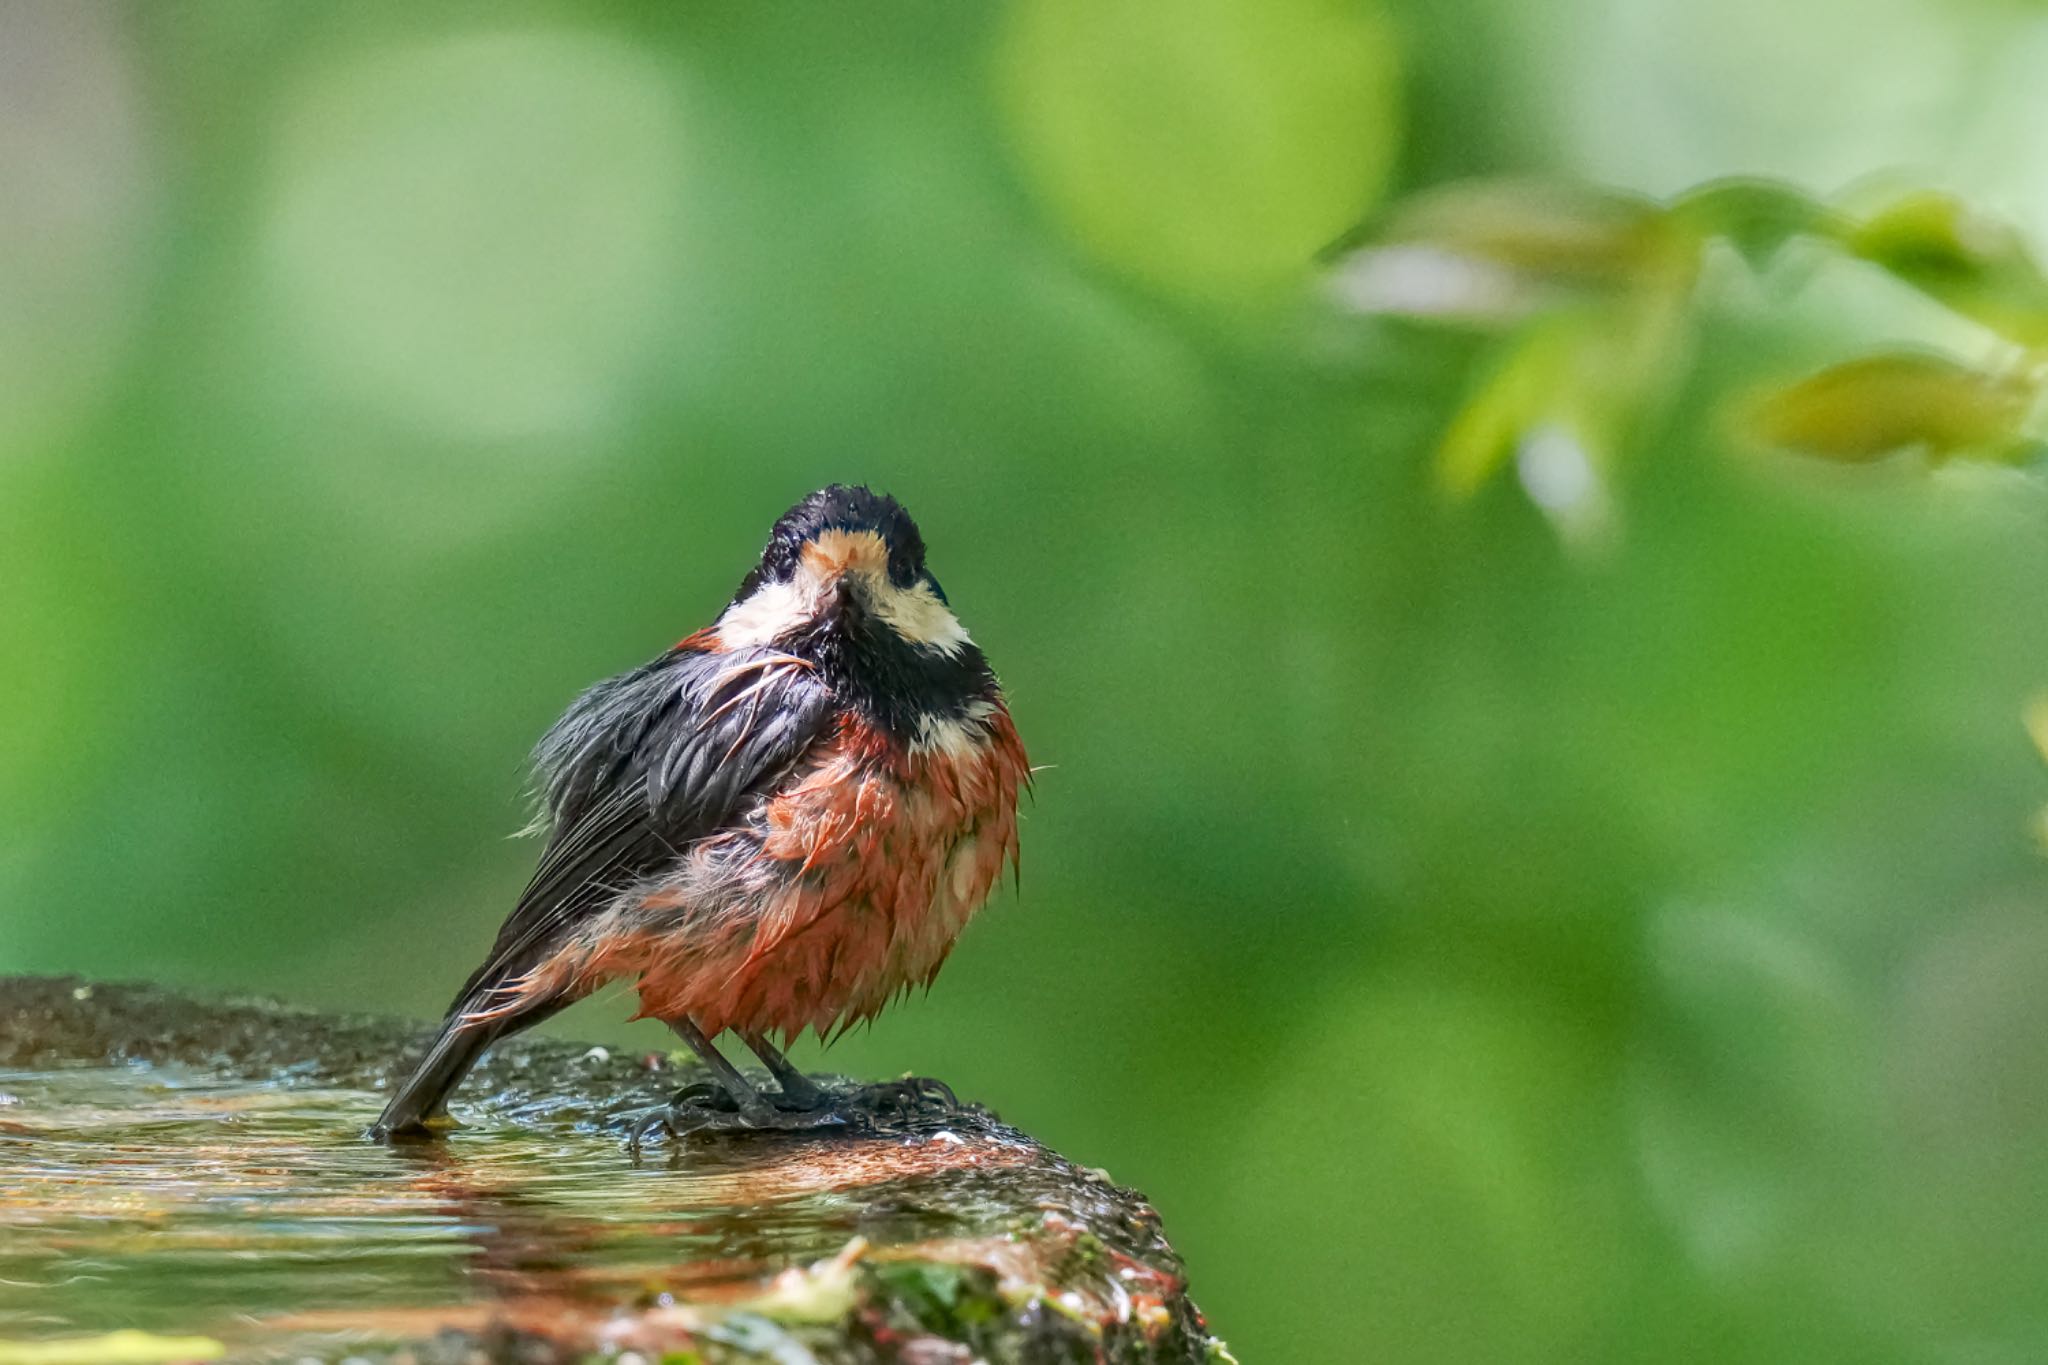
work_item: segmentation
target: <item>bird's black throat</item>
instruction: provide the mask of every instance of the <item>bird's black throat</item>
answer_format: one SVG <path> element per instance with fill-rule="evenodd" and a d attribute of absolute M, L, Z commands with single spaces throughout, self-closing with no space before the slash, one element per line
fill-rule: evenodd
<path fill-rule="evenodd" d="M 850 595 L 842 595 L 834 606 L 785 645 L 791 653 L 815 663 L 820 678 L 842 699 L 890 734 L 907 742 L 916 737 L 922 721 L 961 720 L 976 702 L 995 702 L 1000 696 L 998 681 L 983 652 L 969 641 L 951 654 L 909 643 Z"/>

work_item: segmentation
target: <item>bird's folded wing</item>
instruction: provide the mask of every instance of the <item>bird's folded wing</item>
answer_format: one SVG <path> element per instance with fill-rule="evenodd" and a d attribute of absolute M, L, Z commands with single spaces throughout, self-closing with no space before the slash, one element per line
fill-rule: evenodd
<path fill-rule="evenodd" d="M 535 873 L 499 933 L 491 953 L 458 994 L 453 1008 L 459 1011 L 533 967 L 571 926 L 673 861 L 689 844 L 729 825 L 751 799 L 778 784 L 831 729 L 832 696 L 804 661 L 766 649 L 718 653 L 679 649 L 645 666 L 595 686 L 578 699 L 535 750 L 550 836 Z"/>

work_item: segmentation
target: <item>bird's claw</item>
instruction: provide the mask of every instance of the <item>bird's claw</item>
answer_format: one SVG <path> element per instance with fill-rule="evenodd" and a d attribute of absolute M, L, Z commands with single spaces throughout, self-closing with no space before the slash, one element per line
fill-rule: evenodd
<path fill-rule="evenodd" d="M 867 1128 L 866 1116 L 836 1106 L 803 1110 L 780 1109 L 770 1105 L 741 1107 L 726 1091 L 712 1083 L 697 1083 L 676 1094 L 669 1103 L 647 1113 L 634 1123 L 628 1134 L 628 1152 L 637 1160 L 652 1139 L 665 1138 L 675 1152 L 680 1152 L 684 1139 L 695 1133 L 756 1131 L 797 1132 L 832 1127 Z"/>
<path fill-rule="evenodd" d="M 665 1108 L 669 1110 L 694 1107 L 736 1112 L 738 1107 L 731 1095 L 722 1087 L 713 1082 L 703 1081 L 687 1086 L 673 1095 Z"/>
<path fill-rule="evenodd" d="M 642 1116 L 628 1131 L 628 1149 L 636 1161 L 653 1141 L 666 1140 L 677 1154 L 688 1136 L 708 1132 L 797 1132 L 833 1128 L 872 1134 L 879 1122 L 957 1115 L 967 1108 L 948 1084 L 933 1077 L 905 1076 L 897 1080 L 817 1092 L 801 1101 L 784 1096 L 762 1096 L 762 1103 L 743 1105 L 722 1087 L 712 1082 L 698 1082 L 678 1092 L 669 1103 Z"/>
<path fill-rule="evenodd" d="M 628 1133 L 628 1151 L 637 1161 L 649 1142 L 657 1138 L 664 1138 L 679 1150 L 683 1139 L 690 1134 L 711 1125 L 713 1119 L 719 1116 L 716 1111 L 689 1108 L 674 1104 L 658 1107 L 635 1121 Z"/>

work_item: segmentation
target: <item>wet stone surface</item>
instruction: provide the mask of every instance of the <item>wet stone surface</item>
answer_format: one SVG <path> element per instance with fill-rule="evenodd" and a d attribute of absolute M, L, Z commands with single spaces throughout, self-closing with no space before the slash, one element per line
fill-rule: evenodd
<path fill-rule="evenodd" d="M 702 1074 L 693 1068 L 544 1040 L 502 1044 L 464 1089 L 467 1128 L 446 1142 L 380 1147 L 361 1138 L 387 1084 L 425 1039 L 424 1025 L 314 1014 L 260 1001 L 193 1002 L 148 987 L 0 977 L 0 1362 L 200 1359 L 693 1362 L 1086 1362 L 1227 1360 L 1185 1292 L 1184 1271 L 1143 1198 L 1067 1161 L 981 1110 L 877 1113 L 872 1133 L 704 1134 L 633 1160 L 623 1139 L 635 1118 Z"/>

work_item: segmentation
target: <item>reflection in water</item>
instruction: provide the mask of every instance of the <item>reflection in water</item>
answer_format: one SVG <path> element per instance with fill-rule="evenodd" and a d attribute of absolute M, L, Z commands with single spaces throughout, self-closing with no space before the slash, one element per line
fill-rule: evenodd
<path fill-rule="evenodd" d="M 381 1148 L 358 1137 L 378 1098 L 364 1092 L 217 1080 L 173 1068 L 95 1067 L 0 1074 L 0 1339 L 130 1329 L 236 1337 L 365 1329 L 397 1332 L 500 1315 L 537 1320 L 593 1315 L 672 1294 L 705 1301 L 755 1292 L 768 1273 L 832 1256 L 858 1234 L 881 1246 L 990 1232 L 973 1214 L 976 1173 L 1032 1159 L 1028 1145 L 991 1135 L 941 1133 L 868 1141 L 759 1135 L 694 1144 L 684 1162 L 632 1165 L 614 1135 L 587 1126 L 540 1129 L 493 1122 L 443 1144 Z"/>

